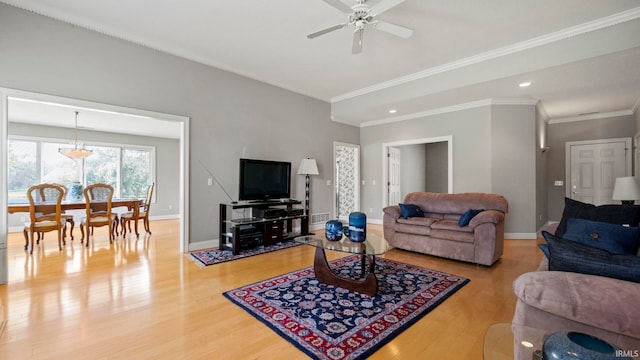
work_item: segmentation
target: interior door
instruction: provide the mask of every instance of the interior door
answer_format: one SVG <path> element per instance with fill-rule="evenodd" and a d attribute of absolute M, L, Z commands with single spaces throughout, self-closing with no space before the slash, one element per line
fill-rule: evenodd
<path fill-rule="evenodd" d="M 360 179 L 360 149 L 359 145 L 342 143 L 335 142 L 334 146 L 334 200 L 335 218 L 347 221 L 348 217 L 351 212 L 359 211 L 360 207 L 360 189 L 359 185 Z"/>
<path fill-rule="evenodd" d="M 616 177 L 631 176 L 630 155 L 630 139 L 615 140 L 590 143 L 582 143 L 568 144 L 568 151 L 570 158 L 570 179 L 569 186 L 570 198 L 595 205 L 613 204 L 618 202 L 611 200 Z"/>
<path fill-rule="evenodd" d="M 401 153 L 400 149 L 393 147 L 389 147 L 388 150 L 388 185 L 388 195 L 387 197 L 388 201 L 387 206 L 392 205 L 396 205 L 402 201 L 401 196 L 401 175 L 400 177 L 401 171 L 400 165 L 401 163 Z"/>

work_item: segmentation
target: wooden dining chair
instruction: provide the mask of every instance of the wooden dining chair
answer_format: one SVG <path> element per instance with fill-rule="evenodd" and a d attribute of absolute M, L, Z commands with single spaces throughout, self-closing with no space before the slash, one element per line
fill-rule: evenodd
<path fill-rule="evenodd" d="M 62 235 L 62 231 L 66 224 L 61 217 L 61 204 L 64 194 L 64 190 L 60 186 L 52 184 L 41 184 L 32 186 L 27 191 L 27 196 L 29 203 L 29 211 L 30 221 L 26 223 L 23 231 L 25 239 L 25 250 L 29 249 L 30 242 L 30 253 L 33 254 L 34 242 L 34 236 L 36 233 L 41 234 L 52 231 L 57 231 L 59 250 L 62 250 L 62 245 L 64 242 Z M 49 195 L 48 199 L 43 198 L 45 193 Z"/>
<path fill-rule="evenodd" d="M 75 226 L 75 222 L 74 218 L 72 214 L 67 214 L 63 212 L 61 215 L 61 219 L 67 223 L 71 225 L 69 232 L 72 241 L 74 239 L 73 234 L 73 230 Z M 53 199 L 56 196 L 57 192 L 51 188 L 42 188 L 41 191 L 41 197 L 44 202 L 46 199 L 51 198 Z M 52 184 L 56 185 L 62 188 L 64 192 L 63 199 L 66 198 L 67 193 L 68 189 L 65 185 L 57 183 Z M 66 225 L 63 231 L 63 239 L 66 238 Z M 40 241 L 40 235 L 37 240 Z"/>
<path fill-rule="evenodd" d="M 147 192 L 145 202 L 143 206 L 139 211 L 137 220 L 134 219 L 135 213 L 131 211 L 120 214 L 120 223 L 122 231 L 123 236 L 126 235 L 127 227 L 130 233 L 131 231 L 131 222 L 139 220 L 143 220 L 143 224 L 146 232 L 151 235 L 149 220 L 149 212 L 155 185 L 155 183 L 153 183 L 147 187 Z M 138 232 L 136 232 L 136 236 L 140 236 Z"/>
<path fill-rule="evenodd" d="M 87 186 L 83 191 L 86 205 L 85 207 L 86 211 L 85 215 L 82 219 L 81 224 L 81 231 L 82 237 L 81 242 L 83 242 L 86 234 L 87 238 L 86 246 L 89 247 L 89 236 L 92 235 L 92 228 L 97 227 L 108 226 L 110 243 L 113 243 L 114 235 L 113 226 L 116 214 L 112 213 L 112 208 L 111 204 L 113 196 L 114 190 L 111 185 L 98 183 Z"/>

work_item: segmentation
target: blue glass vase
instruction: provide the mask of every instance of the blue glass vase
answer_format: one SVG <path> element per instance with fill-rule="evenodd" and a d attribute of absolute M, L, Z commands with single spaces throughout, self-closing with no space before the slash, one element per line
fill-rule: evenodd
<path fill-rule="evenodd" d="M 559 331 L 550 334 L 544 341 L 543 348 L 543 359 L 573 360 L 575 359 L 586 360 L 631 359 L 621 352 L 619 348 L 591 335 L 570 331 Z"/>
<path fill-rule="evenodd" d="M 333 241 L 337 241 L 341 240 L 343 235 L 342 231 L 343 225 L 341 221 L 337 220 L 329 220 L 325 225 L 325 235 L 327 240 Z"/>
<path fill-rule="evenodd" d="M 349 215 L 349 226 L 343 228 L 343 232 L 348 236 L 351 241 L 356 242 L 364 242 L 366 239 L 366 214 L 359 212 L 354 212 Z"/>

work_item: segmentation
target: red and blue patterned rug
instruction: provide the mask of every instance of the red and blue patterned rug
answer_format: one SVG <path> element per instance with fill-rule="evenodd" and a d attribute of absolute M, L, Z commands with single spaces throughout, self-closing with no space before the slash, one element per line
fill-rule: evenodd
<path fill-rule="evenodd" d="M 420 319 L 469 282 L 469 279 L 383 258 L 377 258 L 375 272 L 379 282 L 378 294 L 374 297 L 317 282 L 312 267 L 296 271 L 226 292 L 224 296 L 251 314 L 313 359 L 349 360 L 366 358 Z M 344 276 L 358 272 L 360 261 L 357 254 L 330 262 L 333 270 Z"/>
<path fill-rule="evenodd" d="M 233 255 L 231 250 L 217 250 L 219 249 L 190 252 L 191 257 L 196 260 L 200 264 L 206 266 L 212 265 L 224 262 L 261 254 L 293 247 L 301 244 L 291 240 L 285 241 L 271 245 L 267 245 L 245 250 L 241 250 L 238 255 Z"/>

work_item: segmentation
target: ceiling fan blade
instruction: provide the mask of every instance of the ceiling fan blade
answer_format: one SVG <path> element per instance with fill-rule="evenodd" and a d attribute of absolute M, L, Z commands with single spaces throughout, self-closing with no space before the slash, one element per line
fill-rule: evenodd
<path fill-rule="evenodd" d="M 354 32 L 352 48 L 352 52 L 353 54 L 357 54 L 362 52 L 363 44 L 363 36 L 364 28 L 360 28 L 354 31 Z"/>
<path fill-rule="evenodd" d="M 374 16 L 378 15 L 404 2 L 406 0 L 384 0 L 379 3 L 375 5 L 370 8 L 370 14 Z"/>
<path fill-rule="evenodd" d="M 343 23 L 344 24 L 340 24 L 329 27 L 315 32 L 307 35 L 308 38 L 311 39 L 325 34 L 343 28 L 347 25 Z"/>
<path fill-rule="evenodd" d="M 409 38 L 413 34 L 413 30 L 409 28 L 382 21 L 374 21 L 372 24 L 373 27 L 377 29 L 405 39 Z"/>
<path fill-rule="evenodd" d="M 347 5 L 341 1 L 339 0 L 323 0 L 324 2 L 341 11 L 347 14 L 349 14 L 353 12 L 353 10 Z"/>

